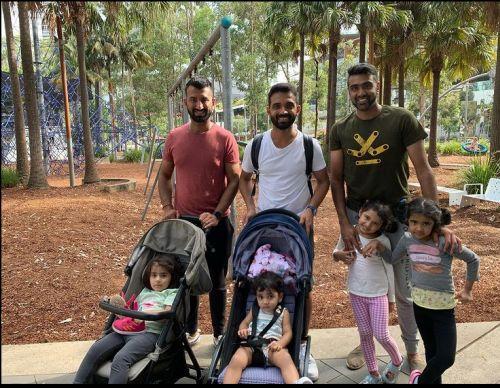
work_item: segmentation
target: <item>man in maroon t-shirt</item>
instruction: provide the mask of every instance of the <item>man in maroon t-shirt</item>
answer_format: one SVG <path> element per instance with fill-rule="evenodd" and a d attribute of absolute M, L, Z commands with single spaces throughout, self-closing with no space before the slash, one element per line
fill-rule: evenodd
<path fill-rule="evenodd" d="M 229 208 L 238 190 L 240 167 L 238 147 L 233 134 L 216 124 L 210 119 L 215 107 L 215 99 L 210 81 L 204 78 L 194 77 L 186 85 L 186 97 L 184 101 L 191 119 L 188 123 L 174 129 L 169 133 L 164 149 L 158 187 L 165 219 L 187 216 L 194 216 L 198 218 L 197 225 L 204 229 L 211 228 L 207 235 L 207 244 L 211 248 L 206 250 L 206 257 L 213 285 L 209 295 L 209 300 L 214 339 L 215 344 L 224 331 L 226 299 L 225 281 L 231 249 L 234 229 L 228 218 Z M 200 335 L 198 327 L 198 316 L 199 296 L 192 296 L 190 313 L 187 319 L 188 341 L 191 345 L 199 341 Z M 172 201 L 172 175 L 175 167 L 176 172 L 175 185 L 176 189 L 174 201 Z"/>

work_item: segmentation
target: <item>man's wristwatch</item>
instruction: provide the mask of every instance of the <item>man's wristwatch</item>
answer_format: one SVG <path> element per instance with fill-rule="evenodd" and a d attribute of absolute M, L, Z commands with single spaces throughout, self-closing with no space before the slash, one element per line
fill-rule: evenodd
<path fill-rule="evenodd" d="M 222 217 L 222 213 L 219 211 L 214 211 L 212 214 L 218 219 L 216 220 L 220 220 Z"/>
<path fill-rule="evenodd" d="M 312 205 L 308 205 L 306 208 L 306 209 L 310 209 L 314 217 L 315 215 L 316 217 L 317 212 L 317 208 L 316 207 Z"/>

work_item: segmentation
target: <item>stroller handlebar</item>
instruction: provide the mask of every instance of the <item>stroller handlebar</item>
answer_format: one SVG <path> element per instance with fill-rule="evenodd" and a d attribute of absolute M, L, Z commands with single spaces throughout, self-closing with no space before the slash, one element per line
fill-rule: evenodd
<path fill-rule="evenodd" d="M 99 307 L 106 311 L 113 313 L 116 315 L 120 315 L 142 320 L 149 321 L 155 321 L 173 318 L 176 316 L 175 311 L 173 310 L 157 313 L 154 314 L 150 313 L 141 312 L 124 308 L 117 307 L 109 303 L 105 300 L 101 300 L 99 303 Z"/>

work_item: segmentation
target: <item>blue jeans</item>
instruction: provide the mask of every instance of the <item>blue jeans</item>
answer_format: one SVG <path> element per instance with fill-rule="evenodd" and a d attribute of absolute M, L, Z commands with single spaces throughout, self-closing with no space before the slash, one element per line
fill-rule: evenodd
<path fill-rule="evenodd" d="M 75 376 L 74 384 L 79 384 L 92 383 L 92 377 L 100 366 L 114 354 L 112 362 L 111 371 L 108 384 L 126 384 L 128 380 L 128 375 L 130 367 L 136 362 L 142 359 L 148 354 L 154 351 L 159 334 L 147 332 L 131 335 L 123 335 L 115 332 L 111 332 L 93 344 L 84 358 Z"/>

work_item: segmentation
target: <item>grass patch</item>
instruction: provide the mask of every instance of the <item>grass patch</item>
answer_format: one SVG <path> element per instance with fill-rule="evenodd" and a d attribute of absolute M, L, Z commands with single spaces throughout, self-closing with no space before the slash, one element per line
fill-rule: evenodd
<path fill-rule="evenodd" d="M 16 170 L 12 168 L 5 167 L 1 167 L 1 188 L 8 188 L 15 187 L 19 184 L 20 180 Z"/>

